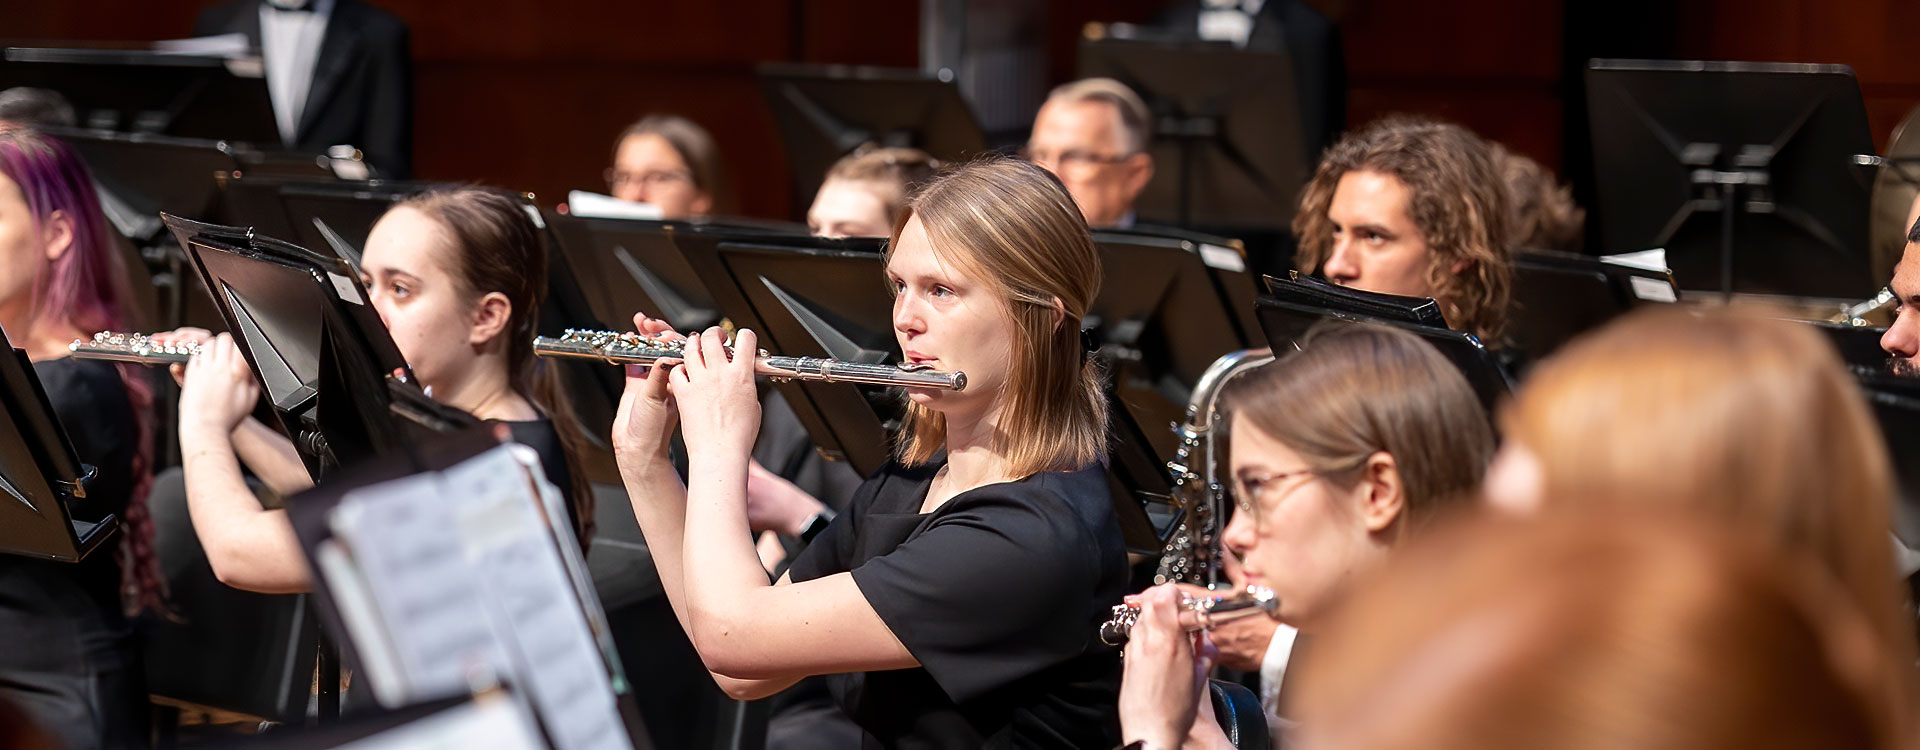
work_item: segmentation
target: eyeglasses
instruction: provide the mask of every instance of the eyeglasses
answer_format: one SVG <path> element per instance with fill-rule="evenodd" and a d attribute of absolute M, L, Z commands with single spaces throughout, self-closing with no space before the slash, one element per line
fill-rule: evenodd
<path fill-rule="evenodd" d="M 1058 152 L 1036 150 L 1029 147 L 1023 147 L 1019 152 L 1020 158 L 1042 166 L 1057 165 L 1057 171 L 1090 169 L 1100 166 L 1121 163 L 1130 158 L 1132 154 L 1120 155 L 1101 155 L 1075 149 Z"/>
<path fill-rule="evenodd" d="M 657 170 L 635 173 L 620 171 L 609 167 L 602 175 L 611 190 L 617 190 L 631 184 L 638 185 L 646 189 L 658 188 L 677 182 L 692 184 L 693 178 L 689 172 L 674 170 Z"/>
<path fill-rule="evenodd" d="M 1298 470 L 1261 475 L 1250 478 L 1238 477 L 1234 478 L 1234 503 L 1238 511 L 1251 514 L 1251 518 L 1257 523 L 1260 517 L 1259 506 L 1255 495 L 1294 477 L 1315 475 L 1316 471 L 1309 469 Z M 1306 485 L 1306 481 L 1292 485 L 1279 496 L 1283 497 Z"/>

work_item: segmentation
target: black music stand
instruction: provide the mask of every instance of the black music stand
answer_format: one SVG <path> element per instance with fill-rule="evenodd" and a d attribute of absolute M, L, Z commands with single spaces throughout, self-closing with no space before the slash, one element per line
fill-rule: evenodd
<path fill-rule="evenodd" d="M 1471 334 L 1446 328 L 1436 302 L 1430 299 L 1359 291 L 1328 284 L 1312 278 L 1282 279 L 1268 276 L 1269 295 L 1258 301 L 1257 313 L 1276 357 L 1296 349 L 1312 327 L 1329 320 L 1380 324 L 1407 331 L 1429 342 L 1457 366 L 1489 414 L 1512 389 L 1513 381 L 1496 356 Z"/>
<path fill-rule="evenodd" d="M 1082 77 L 1108 76 L 1130 86 L 1146 101 L 1155 118 L 1153 146 L 1156 174 L 1135 205 L 1141 219 L 1189 226 L 1286 230 L 1297 209 L 1297 194 L 1310 176 L 1315 157 L 1304 142 L 1292 61 L 1286 53 L 1239 50 L 1227 44 L 1197 40 L 1102 38 L 1082 38 L 1077 73 Z"/>
<path fill-rule="evenodd" d="M 235 228 L 164 217 L 185 250 L 263 389 L 263 408 L 256 414 L 291 438 L 316 482 L 332 469 L 379 455 L 406 451 L 415 438 L 440 431 L 420 420 L 395 418 L 395 392 L 417 391 L 405 362 L 367 298 L 356 273 L 344 260 Z M 409 399 L 414 411 L 433 408 Z"/>
<path fill-rule="evenodd" d="M 1579 334 L 1592 330 L 1641 305 L 1678 302 L 1679 294 L 1670 273 L 1633 267 L 1588 256 L 1553 251 L 1531 250 L 1516 252 L 1513 259 L 1514 276 L 1512 308 L 1508 316 L 1508 336 L 1529 359 L 1536 361 L 1549 355 Z"/>
<path fill-rule="evenodd" d="M 1838 65 L 1667 61 L 1593 60 L 1586 72 L 1601 247 L 1619 249 L 1665 247 L 1676 279 L 1684 288 L 1859 299 L 1875 290 L 1867 241 L 1868 178 L 1854 157 L 1874 154 L 1861 91 L 1850 67 Z"/>
<path fill-rule="evenodd" d="M 118 517 L 108 513 L 96 519 L 75 518 L 68 504 L 86 497 L 85 484 L 92 476 L 94 468 L 81 463 L 38 378 L 25 351 L 13 348 L 0 332 L 0 553 L 76 564 L 102 547 L 118 528 Z"/>
<path fill-rule="evenodd" d="M 699 331 L 718 323 L 722 318 L 705 283 L 686 261 L 667 234 L 670 230 L 692 231 L 686 222 L 589 218 L 546 213 L 545 218 L 556 237 L 594 316 L 609 325 L 625 328 L 635 312 L 642 311 L 668 322 L 678 331 Z"/>
<path fill-rule="evenodd" d="M 1180 439 L 1169 427 L 1183 420 L 1194 384 L 1217 358 L 1234 351 L 1265 346 L 1251 309 L 1256 292 L 1253 277 L 1247 273 L 1236 244 L 1218 244 L 1143 233 L 1101 231 L 1093 235 L 1102 255 L 1102 285 L 1083 322 L 1112 374 L 1118 399 L 1140 425 L 1160 462 L 1173 458 Z M 1235 303 L 1244 299 L 1244 313 Z"/>
<path fill-rule="evenodd" d="M 676 232 L 671 235 L 691 265 L 707 280 L 722 313 L 737 326 L 754 329 L 764 348 L 791 356 L 815 356 L 874 363 L 897 361 L 897 346 L 891 323 L 892 302 L 884 284 L 884 259 L 877 239 L 763 238 L 734 238 L 710 232 Z M 836 384 L 790 382 L 778 385 L 817 447 L 830 459 L 847 461 L 858 475 L 869 476 L 888 460 L 902 405 L 899 394 L 888 389 Z M 1150 502 L 1165 504 L 1169 480 L 1144 442 L 1145 431 L 1116 403 L 1109 477 L 1118 516 L 1131 548 L 1157 552 L 1163 532 L 1146 508 Z"/>
<path fill-rule="evenodd" d="M 158 135 L 43 126 L 38 129 L 70 143 L 86 161 L 100 184 L 152 223 L 131 239 L 150 242 L 165 233 L 157 217 L 158 213 L 191 214 L 205 213 L 213 207 L 219 180 L 239 169 L 240 148 L 226 142 Z"/>
<path fill-rule="evenodd" d="M 263 61 L 258 58 L 230 58 L 166 53 L 142 50 L 26 48 L 9 47 L 0 53 L 0 89 L 27 86 L 56 90 L 74 106 L 81 126 L 97 129 L 277 145 L 281 140 L 267 89 Z"/>
<path fill-rule="evenodd" d="M 792 177 L 794 214 L 803 214 L 833 163 L 864 143 L 918 148 L 953 164 L 987 152 L 986 138 L 956 83 L 914 70 L 858 66 L 767 63 L 757 68 L 761 85 L 782 137 Z"/>

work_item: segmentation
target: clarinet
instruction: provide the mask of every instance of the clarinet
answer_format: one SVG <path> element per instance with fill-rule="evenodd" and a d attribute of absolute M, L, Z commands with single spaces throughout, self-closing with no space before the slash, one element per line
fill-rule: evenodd
<path fill-rule="evenodd" d="M 90 339 L 77 339 L 69 344 L 69 350 L 75 358 L 105 360 L 150 365 L 186 364 L 201 348 L 199 344 L 186 342 L 176 343 L 156 342 L 145 334 L 114 332 L 98 332 Z"/>
<path fill-rule="evenodd" d="M 1180 624 L 1188 632 L 1210 629 L 1215 626 L 1256 615 L 1265 615 L 1270 618 L 1277 618 L 1280 601 L 1268 587 L 1249 586 L 1236 593 L 1182 598 L 1180 605 Z M 1140 613 L 1139 605 L 1123 604 L 1113 607 L 1111 618 L 1101 626 L 1099 633 L 1102 642 L 1115 647 L 1123 646 L 1129 638 L 1132 627 L 1137 623 Z"/>
<path fill-rule="evenodd" d="M 791 380 L 850 383 L 957 391 L 965 390 L 965 373 L 938 371 L 929 366 L 902 363 L 895 365 L 872 364 L 823 358 L 770 355 L 763 350 L 757 353 L 755 371 L 779 381 Z M 663 359 L 684 359 L 684 342 L 639 333 L 568 329 L 561 337 L 537 337 L 532 344 L 536 356 L 589 359 L 614 364 L 631 364 L 649 366 Z"/>

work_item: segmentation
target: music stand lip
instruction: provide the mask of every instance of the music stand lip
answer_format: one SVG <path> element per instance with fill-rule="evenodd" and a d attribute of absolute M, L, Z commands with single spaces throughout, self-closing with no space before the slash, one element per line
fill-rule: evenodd
<path fill-rule="evenodd" d="M 754 68 L 758 74 L 770 77 L 805 80 L 844 80 L 914 82 L 940 80 L 916 68 L 839 64 L 803 63 L 774 61 L 760 63 Z"/>
<path fill-rule="evenodd" d="M 189 68 L 225 68 L 229 58 L 223 56 L 162 52 L 153 50 L 33 47 L 9 46 L 4 49 L 4 61 L 11 62 L 163 66 Z"/>
<path fill-rule="evenodd" d="M 1626 58 L 1594 58 L 1589 61 L 1589 69 L 1599 71 L 1682 72 L 1779 74 L 1854 74 L 1853 67 L 1844 64 L 1735 61 L 1632 59 Z"/>
<path fill-rule="evenodd" d="M 34 129 L 45 134 L 65 139 L 79 138 L 135 144 L 148 144 L 177 147 L 213 149 L 235 157 L 250 149 L 243 142 L 154 133 L 117 131 L 108 129 L 48 124 L 35 124 Z"/>

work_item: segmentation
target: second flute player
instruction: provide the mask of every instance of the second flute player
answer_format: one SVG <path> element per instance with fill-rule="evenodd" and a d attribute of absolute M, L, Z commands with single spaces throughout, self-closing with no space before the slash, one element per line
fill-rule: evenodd
<path fill-rule="evenodd" d="M 1312 330 L 1297 350 L 1232 380 L 1220 394 L 1230 442 L 1227 464 L 1236 510 L 1221 536 L 1226 553 L 1242 561 L 1240 584 L 1269 588 L 1278 601 L 1278 619 L 1309 637 L 1320 630 L 1335 604 L 1352 589 L 1356 576 L 1381 564 L 1397 545 L 1441 515 L 1469 503 L 1493 451 L 1492 431 L 1475 395 L 1457 369 L 1438 351 L 1412 334 L 1380 327 L 1344 324 Z M 1216 720 L 1196 717 L 1204 694 L 1210 639 L 1250 639 L 1240 628 L 1263 627 L 1268 639 L 1284 647 L 1267 618 L 1247 618 L 1211 631 L 1199 644 L 1181 622 L 1182 598 L 1199 592 L 1168 583 L 1141 594 L 1139 619 L 1131 627 L 1120 708 L 1127 741 L 1152 750 L 1186 747 L 1231 747 Z M 1280 676 L 1262 668 L 1262 683 L 1281 684 Z"/>
<path fill-rule="evenodd" d="M 1100 261 L 1084 221 L 1055 178 L 1031 164 L 999 160 L 966 166 L 933 182 L 914 199 L 891 237 L 885 282 L 894 290 L 893 326 L 906 363 L 968 374 L 964 391 L 912 389 L 896 458 L 863 484 L 850 506 L 809 545 L 778 584 L 770 586 L 751 545 L 745 508 L 748 458 L 758 421 L 751 360 L 727 357 L 718 329 L 700 334 L 681 366 L 631 373 L 613 434 L 622 473 L 673 608 L 715 679 L 735 698 L 764 697 L 808 675 L 830 674 L 835 694 L 874 746 L 1083 748 L 1115 745 L 1118 659 L 1095 635 L 1127 584 L 1126 558 L 1104 471 L 1105 402 L 1081 339 L 1080 320 L 1096 291 Z M 683 487 L 666 451 L 677 418 L 689 447 L 689 486 Z M 665 323 L 641 318 L 641 333 L 662 333 Z M 756 340 L 743 330 L 736 344 L 751 351 Z"/>

